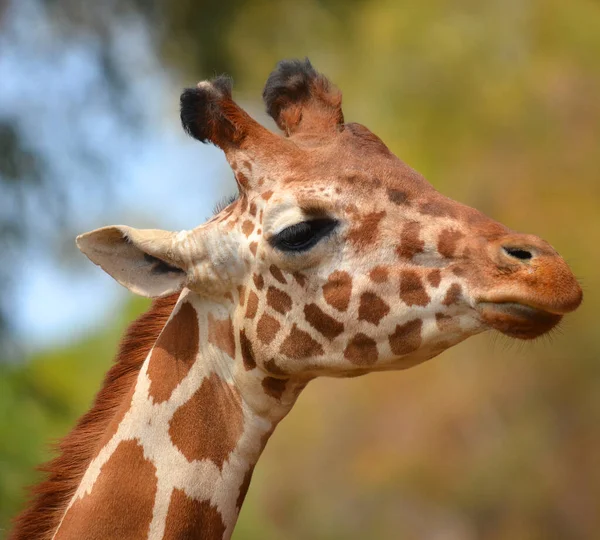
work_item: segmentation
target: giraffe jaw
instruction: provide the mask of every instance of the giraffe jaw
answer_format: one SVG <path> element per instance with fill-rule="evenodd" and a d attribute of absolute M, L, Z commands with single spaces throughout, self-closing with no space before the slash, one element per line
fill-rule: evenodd
<path fill-rule="evenodd" d="M 555 313 L 535 307 L 515 302 L 492 302 L 482 301 L 477 304 L 477 309 L 483 322 L 491 328 L 497 330 L 510 337 L 527 340 L 536 338 L 548 332 L 562 320 L 562 314 Z"/>

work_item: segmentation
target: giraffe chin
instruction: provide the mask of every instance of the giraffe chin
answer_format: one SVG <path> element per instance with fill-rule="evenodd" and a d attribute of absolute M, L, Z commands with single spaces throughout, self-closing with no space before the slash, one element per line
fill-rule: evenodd
<path fill-rule="evenodd" d="M 514 302 L 479 302 L 477 308 L 483 322 L 490 327 L 510 337 L 526 340 L 534 339 L 550 331 L 561 321 L 562 315 L 549 312 Z"/>

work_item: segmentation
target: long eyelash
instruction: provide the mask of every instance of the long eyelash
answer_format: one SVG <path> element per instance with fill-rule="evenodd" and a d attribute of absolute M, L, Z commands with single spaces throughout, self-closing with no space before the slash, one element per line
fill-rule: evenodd
<path fill-rule="evenodd" d="M 232 203 L 236 202 L 239 198 L 239 194 L 233 194 L 224 197 L 216 203 L 213 209 L 213 214 L 215 215 L 219 213 Z"/>

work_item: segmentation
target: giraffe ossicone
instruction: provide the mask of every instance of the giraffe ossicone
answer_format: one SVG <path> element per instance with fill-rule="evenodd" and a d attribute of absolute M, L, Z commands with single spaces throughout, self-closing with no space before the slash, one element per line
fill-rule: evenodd
<path fill-rule="evenodd" d="M 135 294 L 161 298 L 131 331 L 95 405 L 63 444 L 63 455 L 49 464 L 50 478 L 40 486 L 31 505 L 18 519 L 13 538 L 70 540 L 77 538 L 230 538 L 258 457 L 278 422 L 288 413 L 302 389 L 316 376 L 350 377 L 376 371 L 403 369 L 425 361 L 470 336 L 491 328 L 520 339 L 531 339 L 546 333 L 581 303 L 582 290 L 565 262 L 548 243 L 535 236 L 516 233 L 481 213 L 441 195 L 424 178 L 397 158 L 376 135 L 360 124 L 344 122 L 340 92 L 307 61 L 282 61 L 268 79 L 263 96 L 267 110 L 284 133 L 283 137 L 262 127 L 232 100 L 230 79 L 220 77 L 183 92 L 181 99 L 182 127 L 194 138 L 220 147 L 225 153 L 239 186 L 239 197 L 208 222 L 189 231 L 171 232 L 116 226 L 103 228 L 78 237 L 78 247 L 94 262 Z"/>

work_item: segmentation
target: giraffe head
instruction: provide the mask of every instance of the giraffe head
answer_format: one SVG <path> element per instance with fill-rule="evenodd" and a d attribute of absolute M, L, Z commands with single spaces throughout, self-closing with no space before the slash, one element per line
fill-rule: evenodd
<path fill-rule="evenodd" d="M 307 61 L 282 61 L 268 79 L 263 95 L 268 111 L 285 135 L 274 134 L 257 123 L 232 100 L 230 80 L 220 77 L 183 92 L 181 99 L 182 127 L 199 141 L 213 143 L 224 151 L 234 173 L 240 196 L 211 220 L 190 231 L 172 232 L 133 229 L 125 226 L 106 227 L 78 237 L 78 246 L 87 256 L 133 292 L 147 296 L 163 296 L 186 288 L 219 304 L 234 323 L 236 351 L 247 369 L 258 367 L 275 376 L 306 375 L 348 376 L 376 370 L 404 368 L 432 357 L 469 336 L 491 328 L 513 337 L 530 340 L 547 332 L 581 303 L 582 290 L 565 262 L 549 244 L 536 236 L 517 233 L 475 210 L 441 195 L 420 175 L 396 157 L 378 137 L 361 124 L 344 122 L 340 92 Z"/>

